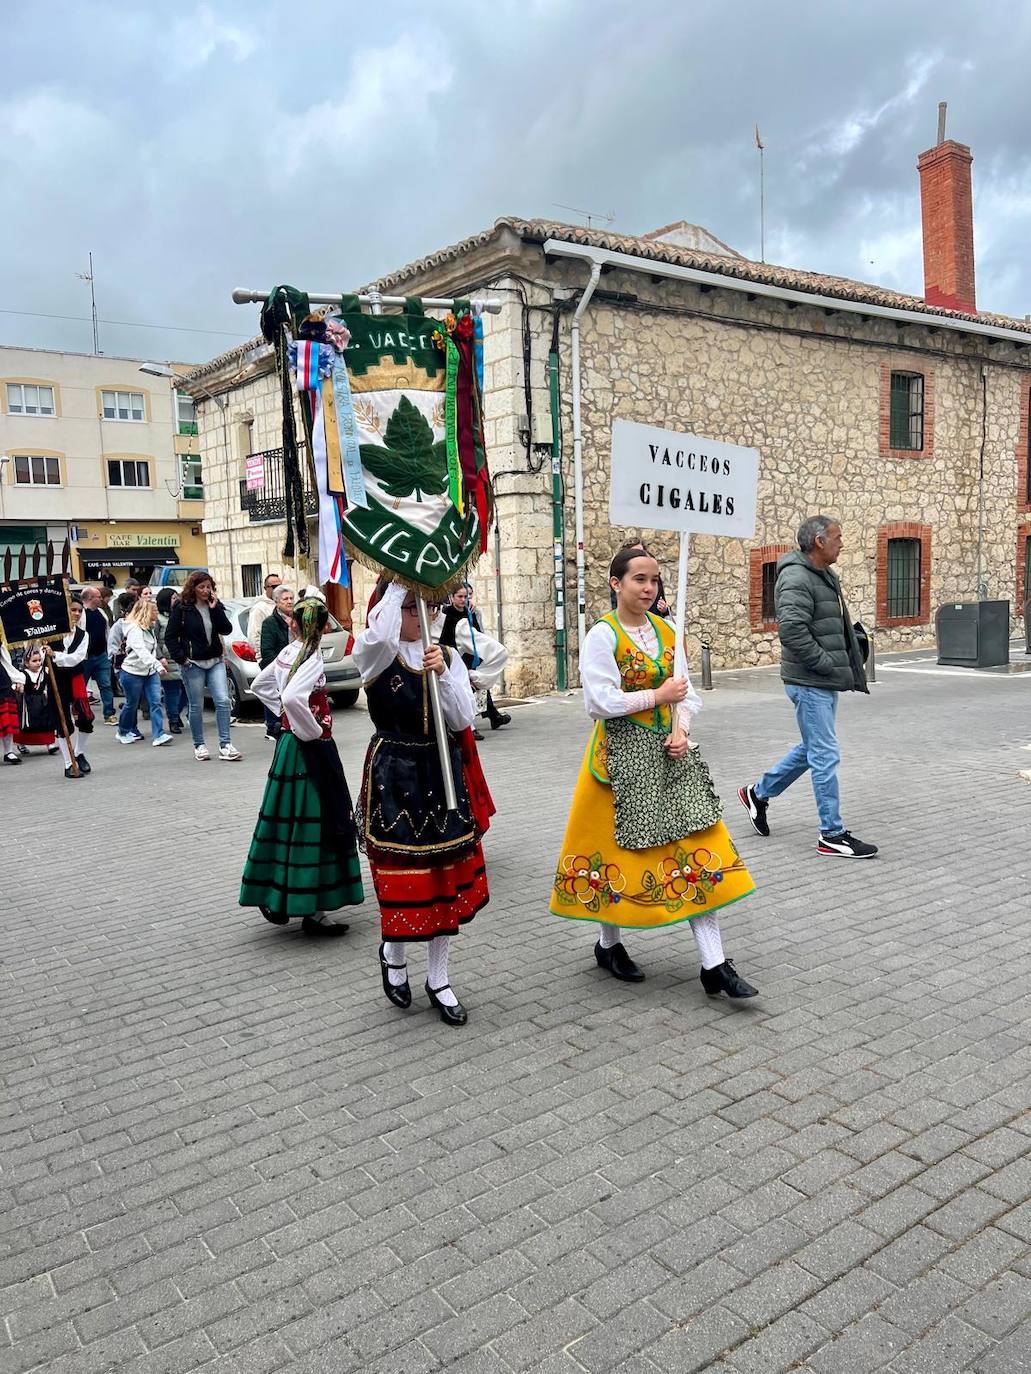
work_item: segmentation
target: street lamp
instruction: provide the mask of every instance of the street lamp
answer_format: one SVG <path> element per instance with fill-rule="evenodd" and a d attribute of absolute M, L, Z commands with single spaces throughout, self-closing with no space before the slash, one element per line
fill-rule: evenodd
<path fill-rule="evenodd" d="M 220 396 L 213 393 L 201 384 L 195 382 L 191 384 L 217 406 L 221 413 L 227 477 L 227 509 L 225 521 L 229 552 L 230 570 L 230 595 L 235 595 L 235 555 L 233 547 L 230 500 L 228 495 L 232 490 L 231 456 L 228 423 L 228 403 Z M 173 392 L 181 376 L 165 364 L 148 362 L 140 365 L 139 371 L 144 374 L 170 380 Z M 177 411 L 173 401 L 173 413 L 177 418 Z"/>

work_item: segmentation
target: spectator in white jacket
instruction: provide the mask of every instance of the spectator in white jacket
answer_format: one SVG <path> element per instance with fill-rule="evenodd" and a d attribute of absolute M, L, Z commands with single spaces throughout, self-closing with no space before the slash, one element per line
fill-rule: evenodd
<path fill-rule="evenodd" d="M 274 591 L 280 585 L 282 580 L 278 575 L 271 573 L 266 576 L 264 583 L 264 595 L 256 600 L 250 610 L 247 631 L 249 643 L 256 653 L 260 654 L 261 644 L 261 630 L 265 620 L 275 611 Z"/>
<path fill-rule="evenodd" d="M 166 730 L 161 688 L 161 675 L 167 666 L 167 659 L 157 657 L 156 625 L 158 618 L 158 607 L 152 599 L 141 599 L 126 617 L 126 654 L 121 675 L 126 698 L 120 715 L 117 739 L 120 744 L 132 744 L 142 737 L 136 729 L 135 722 L 141 696 L 145 697 L 149 707 L 153 747 L 158 747 L 172 742 L 172 736 Z"/>

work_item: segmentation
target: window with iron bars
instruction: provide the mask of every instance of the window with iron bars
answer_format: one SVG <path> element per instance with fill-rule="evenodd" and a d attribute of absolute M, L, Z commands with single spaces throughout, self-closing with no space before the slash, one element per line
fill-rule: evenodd
<path fill-rule="evenodd" d="M 887 594 L 886 611 L 889 619 L 899 619 L 917 617 L 922 614 L 921 597 L 922 547 L 920 539 L 908 538 L 888 539 L 887 548 Z"/>
<path fill-rule="evenodd" d="M 777 621 L 775 603 L 775 588 L 777 572 L 777 560 L 763 562 L 761 570 L 761 618 L 764 623 L 772 623 Z"/>
<path fill-rule="evenodd" d="M 924 447 L 924 376 L 918 373 L 892 372 L 890 380 L 890 447 L 899 450 L 922 451 Z"/>

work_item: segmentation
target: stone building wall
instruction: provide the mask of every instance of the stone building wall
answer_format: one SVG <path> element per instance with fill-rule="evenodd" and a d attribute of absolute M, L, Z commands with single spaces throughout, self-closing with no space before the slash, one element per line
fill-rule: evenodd
<path fill-rule="evenodd" d="M 611 420 L 626 418 L 758 448 L 761 456 L 757 531 L 751 542 L 696 535 L 692 542 L 687 624 L 692 661 L 697 668 L 699 642 L 710 643 L 717 668 L 773 662 L 779 656 L 776 629 L 755 614 L 763 550 L 792 545 L 803 516 L 821 510 L 842 519 L 846 544 L 838 567 L 853 615 L 877 630 L 880 649 L 933 643 L 933 613 L 941 603 L 977 597 L 978 473 L 982 438 L 982 364 L 986 369 L 983 577 L 991 596 L 1015 599 L 1028 512 L 1017 503 L 1018 459 L 1026 441 L 1030 370 L 1012 365 L 1019 356 L 1008 344 L 989 349 L 972 336 L 842 312 L 618 272 L 605 273 L 581 326 L 585 554 L 587 625 L 608 608 L 607 563 L 624 538 L 643 534 L 658 557 L 671 595 L 676 581 L 675 539 L 649 531 L 614 529 L 607 522 Z M 403 292 L 446 295 L 488 291 L 506 303 L 499 315 L 485 317 L 485 426 L 501 536 L 469 572 L 488 626 L 501 625 L 511 659 L 505 686 L 519 694 L 554 689 L 556 678 L 549 393 L 547 369 L 556 300 L 562 313 L 558 335 L 568 682 L 576 686 L 577 617 L 572 454 L 570 307 L 587 281 L 586 266 L 567 260 L 546 262 L 539 248 L 507 244 L 407 280 Z M 244 453 L 279 446 L 278 391 L 265 357 L 243 367 L 229 399 L 229 483 L 219 414 L 198 395 L 208 501 L 205 524 L 212 566 L 222 576 L 248 562 L 282 572 L 283 525 L 252 525 L 238 505 Z M 907 529 L 920 532 L 926 593 L 918 623 L 887 624 L 877 596 L 886 537 Z M 893 368 L 924 373 L 929 431 L 924 454 L 904 455 L 885 449 L 887 381 Z M 529 306 L 533 429 L 529 451 L 524 436 L 522 300 Z M 373 579 L 355 565 L 356 629 Z M 250 439 L 240 425 L 252 416 Z"/>

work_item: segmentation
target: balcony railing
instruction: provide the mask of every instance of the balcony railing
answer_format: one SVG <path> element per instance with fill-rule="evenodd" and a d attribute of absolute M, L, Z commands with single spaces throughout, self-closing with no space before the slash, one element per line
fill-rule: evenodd
<path fill-rule="evenodd" d="M 261 488 L 249 489 L 246 478 L 240 478 L 240 509 L 247 514 L 251 522 L 283 521 L 286 517 L 285 492 L 282 448 L 277 448 L 248 456 L 252 459 L 261 457 L 264 484 Z M 318 514 L 318 494 L 311 489 L 305 448 L 300 446 L 300 463 L 306 514 L 313 517 Z"/>
<path fill-rule="evenodd" d="M 182 421 L 181 419 L 178 423 L 178 434 L 182 436 L 198 436 L 199 430 L 197 421 Z"/>

